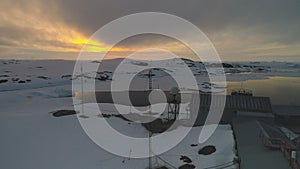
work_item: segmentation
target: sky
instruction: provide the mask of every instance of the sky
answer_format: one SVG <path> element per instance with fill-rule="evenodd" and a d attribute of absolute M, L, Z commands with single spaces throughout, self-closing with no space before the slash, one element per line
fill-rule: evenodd
<path fill-rule="evenodd" d="M 93 33 L 106 24 L 120 17 L 131 14 L 141 12 L 160 12 L 172 14 L 183 18 L 194 24 L 206 34 L 217 50 L 222 60 L 227 61 L 281 61 L 300 62 L 300 0 L 294 0 L 191 0 L 187 1 L 167 0 L 91 0 L 84 1 L 80 0 L 53 0 L 49 1 L 41 0 L 0 0 L 0 59 L 76 59 L 81 49 L 84 44 L 90 44 L 97 47 L 89 49 L 93 52 L 102 52 L 106 51 L 109 44 L 103 40 L 95 42 L 87 40 Z M 185 57 L 189 58 L 191 54 L 184 46 L 175 40 L 171 38 L 152 35 L 146 35 L 129 38 L 119 44 L 112 50 L 107 58 L 127 57 L 128 53 L 149 47 L 154 48 L 161 48 L 176 52 Z"/>

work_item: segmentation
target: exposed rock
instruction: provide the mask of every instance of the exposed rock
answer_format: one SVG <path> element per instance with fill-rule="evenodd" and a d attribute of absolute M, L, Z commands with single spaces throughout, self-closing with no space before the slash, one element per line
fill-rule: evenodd
<path fill-rule="evenodd" d="M 146 128 L 147 130 L 152 132 L 153 133 L 162 133 L 169 129 L 173 124 L 175 122 L 173 121 L 164 122 L 160 119 L 156 119 L 148 123 L 142 123 L 142 126 Z"/>
<path fill-rule="evenodd" d="M 61 78 L 70 78 L 71 80 L 72 76 L 73 75 L 62 75 Z"/>
<path fill-rule="evenodd" d="M 141 66 L 148 66 L 148 63 L 143 62 L 139 61 L 132 61 L 131 64 Z"/>
<path fill-rule="evenodd" d="M 215 152 L 216 152 L 216 150 L 215 146 L 209 145 L 210 146 L 206 146 L 199 150 L 198 153 L 199 154 L 205 155 L 209 155 Z"/>
<path fill-rule="evenodd" d="M 153 169 L 169 169 L 167 167 L 163 166 L 161 167 L 157 167 Z"/>
<path fill-rule="evenodd" d="M 77 112 L 73 110 L 57 110 L 59 111 L 52 112 L 52 115 L 55 117 L 59 117 L 63 116 L 72 115 L 76 114 Z"/>
<path fill-rule="evenodd" d="M 109 80 L 109 76 L 105 74 L 102 74 L 95 78 L 96 79 L 102 81 L 104 81 Z"/>
<path fill-rule="evenodd" d="M 186 163 L 192 163 L 192 161 L 189 157 L 181 155 L 183 156 L 180 157 L 180 161 L 181 160 Z"/>
<path fill-rule="evenodd" d="M 11 80 L 14 82 L 16 82 L 20 80 L 19 78 L 12 78 Z"/>
<path fill-rule="evenodd" d="M 222 66 L 225 68 L 233 68 L 233 65 L 226 63 L 222 63 Z"/>
<path fill-rule="evenodd" d="M 45 76 L 37 76 L 37 78 L 48 80 L 46 79 L 51 79 L 49 77 Z"/>
<path fill-rule="evenodd" d="M 18 83 L 25 83 L 27 82 L 23 80 L 19 80 L 21 81 L 18 81 Z"/>
<path fill-rule="evenodd" d="M 195 165 L 191 164 L 185 164 L 181 166 L 177 169 L 194 169 L 195 167 Z"/>
<path fill-rule="evenodd" d="M 110 71 L 102 71 L 105 73 L 113 73 Z"/>
<path fill-rule="evenodd" d="M 186 62 L 195 62 L 193 60 L 185 58 L 182 58 L 180 59 Z"/>
<path fill-rule="evenodd" d="M 5 79 L 1 79 L 3 80 L 0 80 L 0 85 L 1 83 L 5 83 L 9 80 Z"/>
<path fill-rule="evenodd" d="M 95 61 L 91 61 L 91 63 L 101 63 L 101 61 L 93 60 Z"/>
<path fill-rule="evenodd" d="M 187 67 L 195 67 L 195 64 L 193 63 L 185 63 L 189 66 Z"/>

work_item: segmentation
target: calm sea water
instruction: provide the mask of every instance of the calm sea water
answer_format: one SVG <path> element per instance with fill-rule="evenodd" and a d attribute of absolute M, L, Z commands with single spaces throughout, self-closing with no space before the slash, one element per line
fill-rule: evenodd
<path fill-rule="evenodd" d="M 272 104 L 277 105 L 291 105 L 300 106 L 300 77 L 282 77 L 277 76 L 273 77 L 268 78 L 270 79 L 256 80 L 248 80 L 241 83 L 242 82 L 228 82 L 227 85 L 228 87 L 226 91 L 230 93 L 232 89 L 237 88 L 241 88 L 241 86 L 244 88 L 252 90 L 254 95 L 257 96 L 266 96 L 271 98 L 271 100 Z"/>

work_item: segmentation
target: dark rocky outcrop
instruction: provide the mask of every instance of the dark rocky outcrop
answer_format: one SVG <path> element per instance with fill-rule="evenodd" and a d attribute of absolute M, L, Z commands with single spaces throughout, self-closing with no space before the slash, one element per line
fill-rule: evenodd
<path fill-rule="evenodd" d="M 5 83 L 9 80 L 5 79 L 1 79 L 3 80 L 0 80 L 0 85 L 1 83 Z"/>
<path fill-rule="evenodd" d="M 189 146 L 194 147 L 198 146 L 198 144 L 192 144 Z"/>
<path fill-rule="evenodd" d="M 181 160 L 186 163 L 192 163 L 192 161 L 189 157 L 182 155 L 181 154 L 180 160 Z"/>
<path fill-rule="evenodd" d="M 198 153 L 199 154 L 205 155 L 209 155 L 215 152 L 216 152 L 216 150 L 215 146 L 209 145 L 210 146 L 206 146 L 199 150 Z"/>
<path fill-rule="evenodd" d="M 55 117 L 59 117 L 63 116 L 72 115 L 76 114 L 77 112 L 73 110 L 57 110 L 59 111 L 52 112 L 52 115 Z"/>
<path fill-rule="evenodd" d="M 177 169 L 194 169 L 195 167 L 195 165 L 191 164 L 185 164 L 181 166 Z"/>
<path fill-rule="evenodd" d="M 234 66 L 230 64 L 226 63 L 222 63 L 222 66 L 225 68 L 233 68 Z"/>
<path fill-rule="evenodd" d="M 37 76 L 37 78 L 48 80 L 46 79 L 51 79 L 49 77 L 45 76 Z"/>

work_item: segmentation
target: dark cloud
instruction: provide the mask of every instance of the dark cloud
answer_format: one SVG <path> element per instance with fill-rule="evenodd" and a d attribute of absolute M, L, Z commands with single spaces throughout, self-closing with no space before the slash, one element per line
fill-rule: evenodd
<path fill-rule="evenodd" d="M 186 1 L 180 0 L 91 0 L 84 1 L 80 0 L 57 0 L 51 1 L 35 0 L 31 1 L 19 0 L 3 0 L 0 4 L 0 10 L 2 10 L 2 15 L 0 15 L 0 45 L 5 46 L 10 46 L 22 45 L 30 43 L 40 46 L 50 46 L 64 48 L 76 48 L 67 42 L 63 43 L 68 37 L 64 39 L 59 39 L 60 36 L 66 34 L 66 30 L 71 29 L 89 37 L 102 26 L 122 16 L 139 12 L 162 12 L 176 15 L 188 20 L 199 27 L 203 32 L 207 34 L 222 56 L 226 57 L 237 58 L 255 56 L 261 55 L 266 56 L 282 55 L 290 56 L 300 55 L 300 36 L 298 35 L 300 31 L 300 1 L 296 0 L 291 0 L 287 1 L 281 0 L 193 0 Z M 153 44 L 171 44 L 170 40 L 148 36 L 126 41 L 126 44 L 118 44 L 121 46 L 131 47 L 138 46 L 150 46 Z M 30 22 L 31 26 L 24 27 L 24 23 L 22 23 L 22 17 L 27 17 L 23 22 Z M 39 27 L 34 24 L 39 21 L 42 23 Z M 32 18 L 38 21 L 31 22 Z M 54 28 L 58 30 L 51 30 Z"/>
<path fill-rule="evenodd" d="M 63 9 L 63 16 L 67 21 L 87 36 L 89 36 L 102 26 L 113 20 L 126 15 L 139 12 L 161 12 L 173 14 L 188 20 L 199 27 L 212 41 L 223 56 L 234 55 L 233 57 L 239 57 L 244 54 L 241 52 L 247 50 L 244 57 L 248 57 L 252 55 L 265 55 L 260 53 L 247 49 L 265 47 L 263 46 L 276 43 L 284 45 L 296 44 L 300 45 L 300 36 L 298 36 L 300 28 L 300 1 L 294 0 L 289 1 L 275 0 L 258 0 L 254 1 L 244 0 L 192 0 L 188 1 L 160 0 L 155 0 L 151 1 L 145 0 L 131 0 L 127 1 L 121 0 L 98 1 L 63 0 L 60 5 Z M 150 44 L 150 39 L 144 40 L 140 38 L 128 43 L 139 45 Z M 231 47 L 225 47 L 222 45 L 229 43 L 237 48 Z M 288 50 L 294 50 L 289 48 L 286 52 L 286 55 L 290 55 Z M 281 50 L 281 55 L 285 54 Z M 157 38 L 154 42 L 157 43 Z M 276 54 L 274 49 L 274 56 Z"/>
<path fill-rule="evenodd" d="M 206 33 L 212 33 L 216 31 L 222 31 L 228 27 L 232 28 L 241 29 L 251 27 L 257 27 L 256 31 L 272 31 L 280 33 L 281 32 L 287 30 L 286 34 L 292 34 L 299 30 L 300 20 L 300 1 L 294 0 L 289 1 L 275 0 L 260 0 L 256 1 L 242 0 L 193 0 L 189 1 L 159 0 L 131 0 L 127 1 L 121 0 L 99 1 L 64 0 L 60 2 L 66 21 L 75 26 L 86 33 L 86 35 L 90 35 L 102 26 L 107 23 L 122 16 L 138 12 L 163 12 L 173 14 L 186 19 L 190 21 L 199 27 Z"/>

